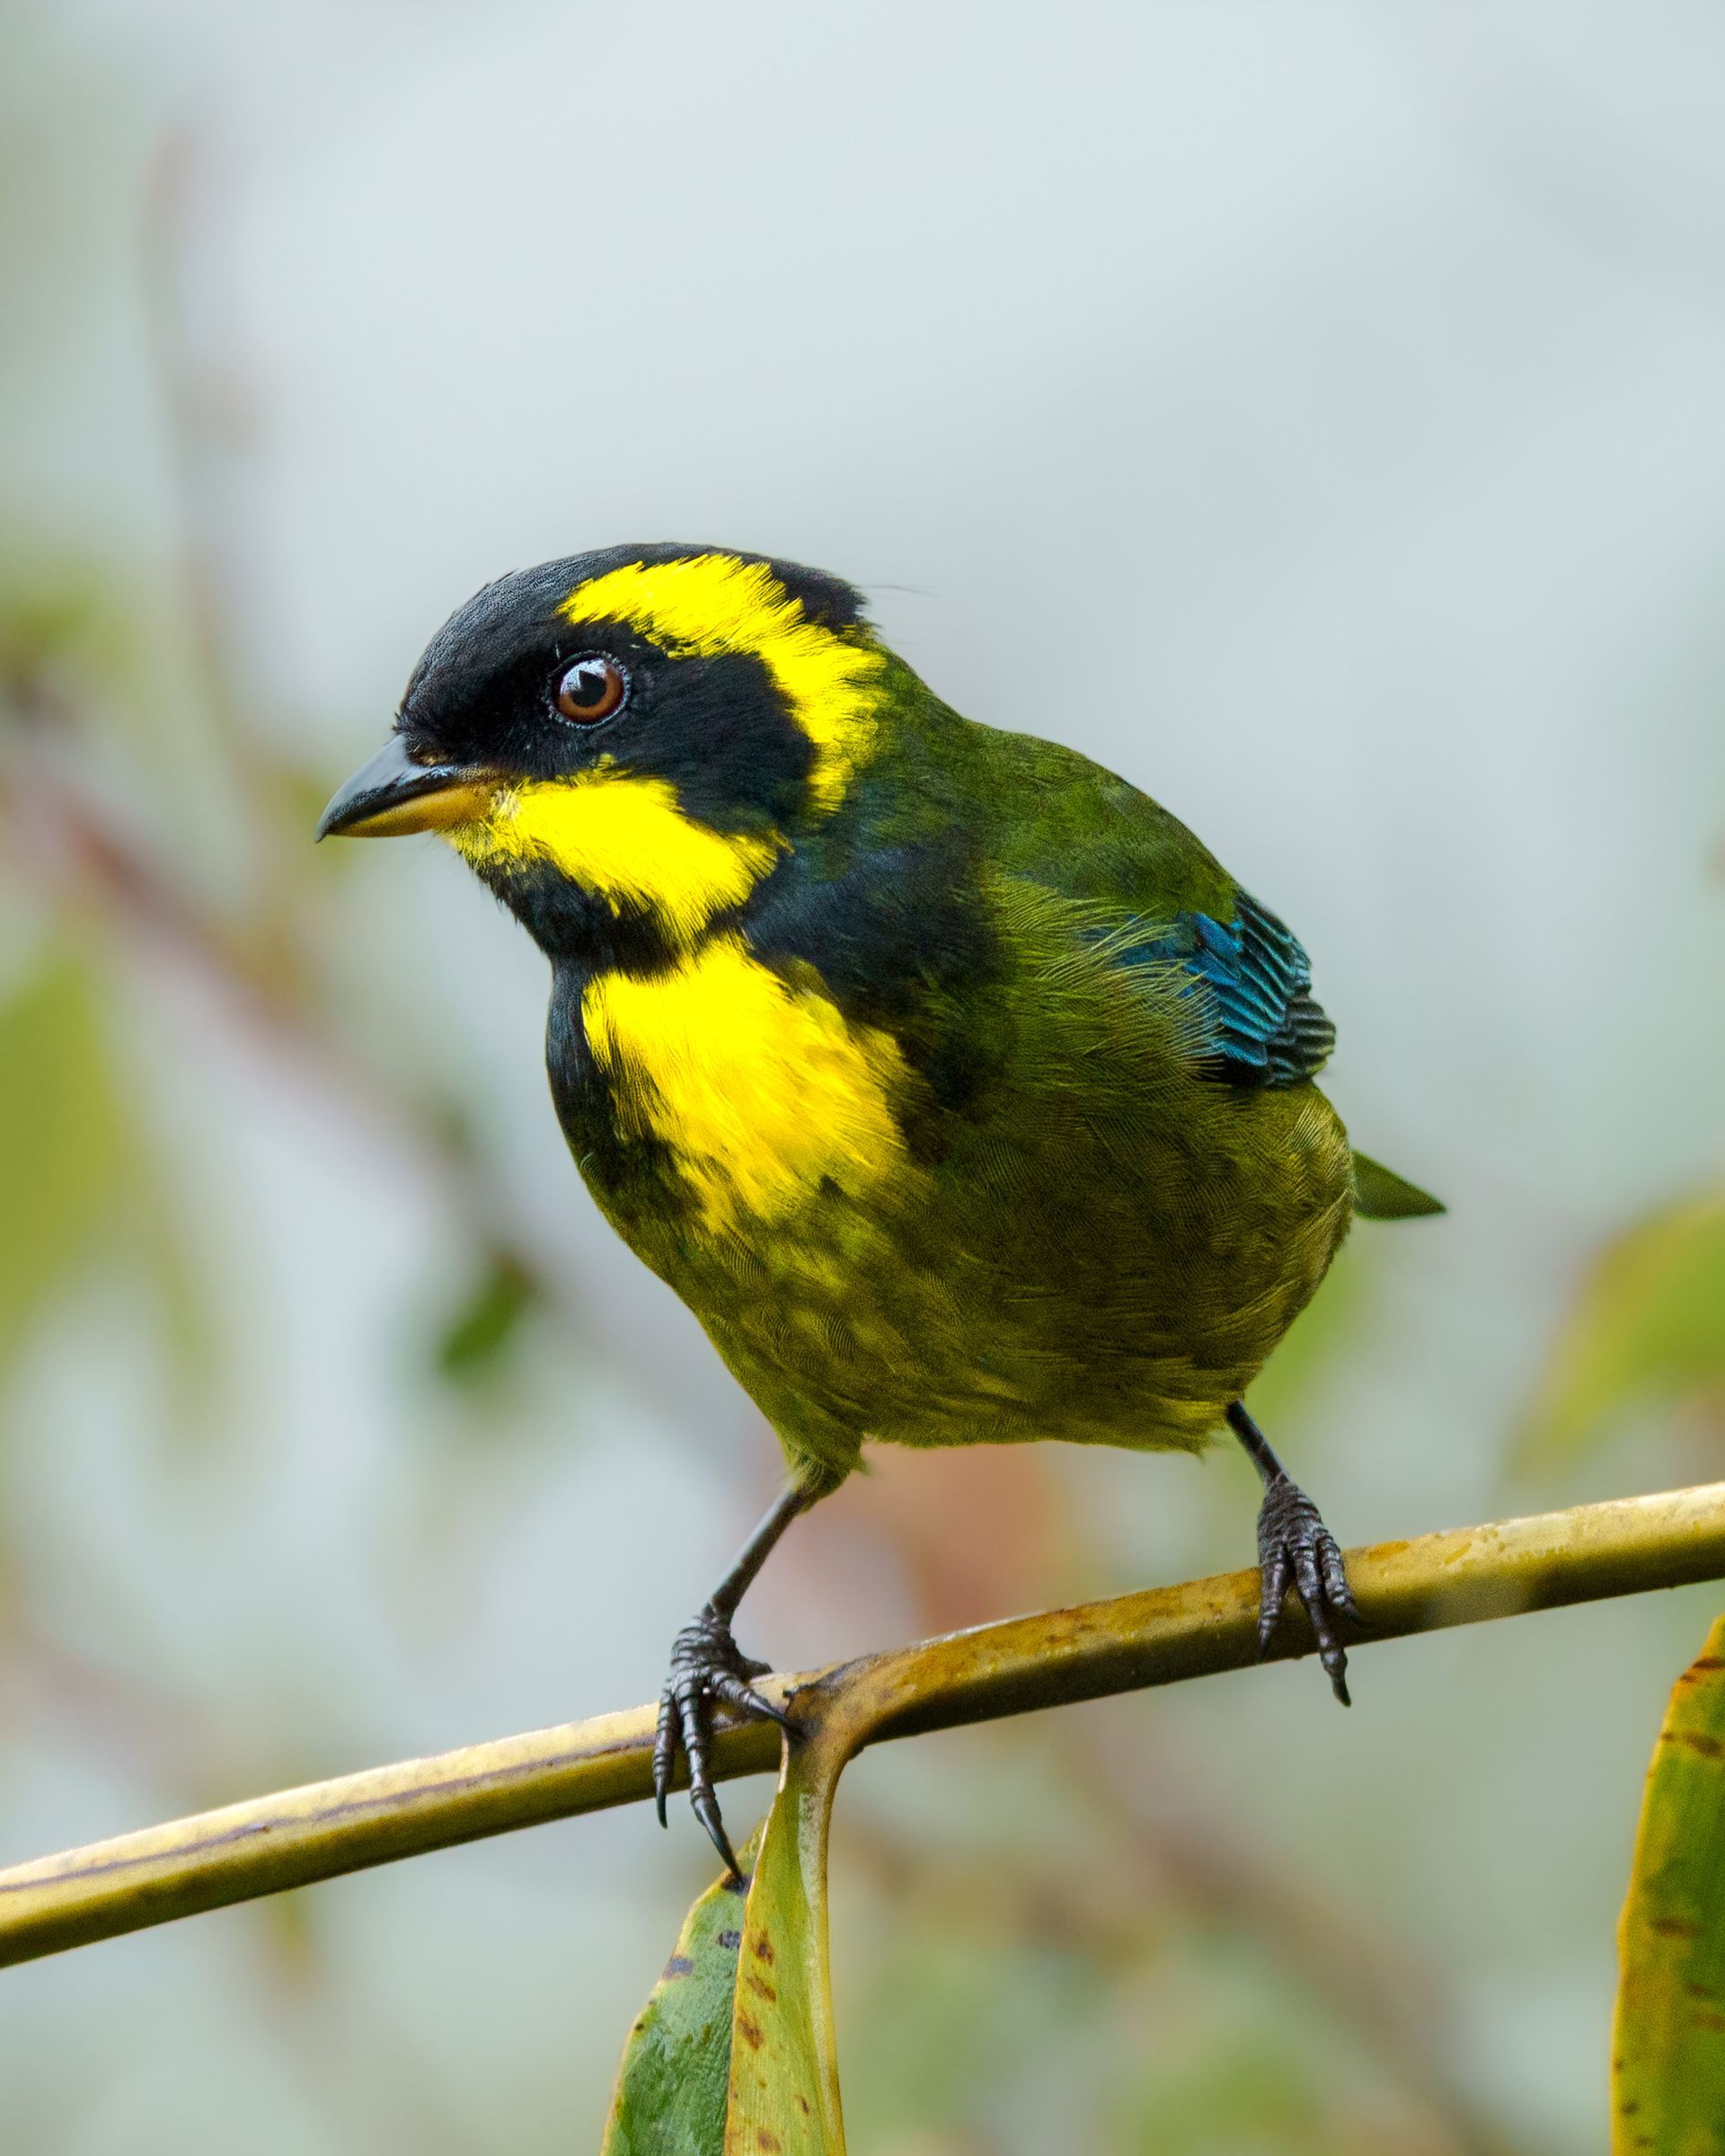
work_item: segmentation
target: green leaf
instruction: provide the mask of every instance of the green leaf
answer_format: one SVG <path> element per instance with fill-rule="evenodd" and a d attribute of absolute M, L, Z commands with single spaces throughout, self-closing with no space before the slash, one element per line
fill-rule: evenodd
<path fill-rule="evenodd" d="M 632 2030 L 624 2053 L 601 2156 L 722 2156 L 733 2010 L 743 1915 L 743 1890 L 740 1881 L 721 1878 L 698 1899 L 689 1913 L 664 1972 Z M 739 1856 L 747 1869 L 760 1842 L 759 1829 Z"/>
<path fill-rule="evenodd" d="M 791 1746 L 777 1798 L 765 1825 L 749 1886 L 735 2004 L 724 2156 L 844 2156 L 827 1957 L 826 1901 L 827 1842 L 833 1791 L 841 1765 L 804 1742 Z"/>
<path fill-rule="evenodd" d="M 1549 1361 L 1520 1445 L 1524 1458 L 1536 1459 L 1572 1450 L 1606 1430 L 1615 1417 L 1634 1407 L 1694 1397 L 1725 1383 L 1725 1192 L 1711 1192 L 1649 1219 L 1613 1241 L 1597 1261 Z"/>
<path fill-rule="evenodd" d="M 115 600 L 114 573 L 93 565 L 44 560 L 39 535 L 0 531 L 0 685 L 30 708 L 35 690 L 49 677 L 69 664 L 92 671 L 123 662 L 128 646 L 136 643 L 136 627 Z"/>
<path fill-rule="evenodd" d="M 800 1734 L 784 1747 L 779 1788 L 764 1831 L 748 1895 L 734 2014 L 724 2156 L 844 2156 L 845 2149 L 827 1946 L 827 1869 L 831 1813 L 837 1783 L 846 1763 L 899 1698 L 890 1668 L 884 1674 L 862 1672 L 835 1692 L 818 1682 L 786 1701 Z"/>
<path fill-rule="evenodd" d="M 1650 1770 L 1620 1937 L 1620 1974 L 1613 2055 L 1613 2156 L 1714 2156 L 1725 2148 L 1725 1617 L 1714 1621 L 1703 1655 L 1676 1681 Z"/>
<path fill-rule="evenodd" d="M 830 1718 L 805 1723 L 802 1735 L 787 1748 L 774 1807 L 739 1857 L 749 1879 L 739 1924 L 738 1887 L 721 1880 L 695 1904 L 660 1984 L 637 2022 L 626 2046 L 602 2156 L 845 2156 L 827 1957 L 826 1872 L 831 1807 L 839 1775 L 869 1727 L 872 1694 L 865 1682 Z"/>
<path fill-rule="evenodd" d="M 522 1324 L 541 1301 L 540 1287 L 518 1259 L 506 1251 L 489 1254 L 484 1273 L 468 1297 L 448 1322 L 437 1343 L 435 1359 L 439 1374 L 455 1384 L 475 1386 L 496 1374 L 518 1339 Z"/>
<path fill-rule="evenodd" d="M 41 1307 L 84 1251 L 128 1181 L 135 1158 L 98 1021 L 94 992 L 85 970 L 71 959 L 44 959 L 0 1006 L 0 1188 L 4 1194 L 5 1233 L 0 1237 L 0 1365 L 8 1360 Z"/>

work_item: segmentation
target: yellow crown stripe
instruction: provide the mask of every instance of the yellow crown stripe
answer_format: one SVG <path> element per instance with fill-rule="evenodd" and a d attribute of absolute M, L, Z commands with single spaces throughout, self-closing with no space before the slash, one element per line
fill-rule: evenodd
<path fill-rule="evenodd" d="M 765 565 L 723 554 L 704 554 L 653 564 L 628 564 L 580 586 L 562 609 L 571 624 L 621 620 L 673 652 L 690 655 L 754 654 L 765 667 L 816 751 L 809 788 L 816 806 L 831 810 L 842 800 L 852 774 L 872 746 L 885 655 L 878 647 L 809 622 L 800 602 L 788 595 Z"/>
<path fill-rule="evenodd" d="M 674 787 L 663 778 L 631 774 L 604 764 L 567 781 L 526 782 L 500 792 L 486 822 L 456 826 L 447 834 L 453 844 L 476 867 L 500 861 L 549 861 L 571 882 L 604 899 L 615 913 L 630 902 L 651 912 L 677 944 L 690 948 L 715 913 L 742 901 L 776 858 L 780 842 L 762 836 L 723 835 L 691 819 L 681 808 Z"/>
<path fill-rule="evenodd" d="M 618 1127 L 667 1144 L 707 1227 L 719 1231 L 737 1226 L 744 1215 L 768 1221 L 785 1219 L 816 1199 L 825 1185 L 857 1194 L 904 1171 L 904 1144 L 891 1105 L 908 1076 L 896 1041 L 874 1029 L 850 1026 L 827 996 L 795 988 L 753 957 L 740 937 L 721 933 L 672 970 L 645 977 L 611 972 L 590 981 L 582 998 L 588 1047 L 612 1082 Z"/>

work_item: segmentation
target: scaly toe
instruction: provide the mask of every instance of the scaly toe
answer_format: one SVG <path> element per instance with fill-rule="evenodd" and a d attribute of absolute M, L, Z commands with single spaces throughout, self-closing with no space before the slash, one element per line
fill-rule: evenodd
<path fill-rule="evenodd" d="M 726 1618 L 709 1604 L 677 1635 L 659 1708 L 653 1757 L 654 1794 L 660 1824 L 666 1824 L 668 1798 L 679 1748 L 688 1761 L 691 1806 L 732 1878 L 740 1876 L 711 1779 L 710 1751 L 716 1708 L 721 1705 L 736 1715 L 771 1720 L 793 1736 L 797 1727 L 783 1710 L 759 1692 L 748 1680 L 767 1674 L 770 1666 L 740 1654 Z"/>
<path fill-rule="evenodd" d="M 1258 1522 L 1261 1583 L 1259 1639 L 1260 1657 L 1267 1650 L 1291 1585 L 1300 1597 L 1336 1700 L 1345 1707 L 1351 1704 L 1346 1676 L 1347 1657 L 1335 1630 L 1340 1619 L 1358 1620 L 1341 1551 L 1310 1498 L 1284 1474 L 1277 1474 L 1268 1485 Z"/>

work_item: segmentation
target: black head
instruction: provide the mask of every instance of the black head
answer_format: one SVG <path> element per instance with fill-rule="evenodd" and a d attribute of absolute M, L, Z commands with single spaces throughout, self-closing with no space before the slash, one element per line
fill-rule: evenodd
<path fill-rule="evenodd" d="M 390 746 L 332 801 L 320 832 L 374 835 L 439 827 L 518 912 L 543 912 L 553 877 L 611 912 L 657 915 L 684 937 L 752 885 L 805 823 L 834 809 L 878 732 L 886 657 L 863 619 L 859 594 L 839 579 L 788 563 L 719 549 L 664 543 L 609 548 L 514 573 L 482 588 L 434 636 L 409 681 Z"/>

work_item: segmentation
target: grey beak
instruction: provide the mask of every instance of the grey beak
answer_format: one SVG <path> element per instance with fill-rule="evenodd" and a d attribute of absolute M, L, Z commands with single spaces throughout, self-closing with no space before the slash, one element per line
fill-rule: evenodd
<path fill-rule="evenodd" d="M 385 747 L 337 791 L 323 813 L 315 835 L 318 842 L 329 835 L 392 835 L 482 820 L 501 782 L 496 773 L 465 766 L 413 762 L 401 736 L 394 734 Z"/>

